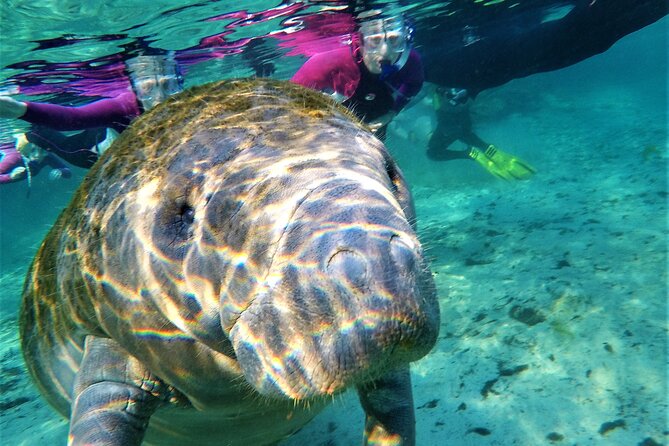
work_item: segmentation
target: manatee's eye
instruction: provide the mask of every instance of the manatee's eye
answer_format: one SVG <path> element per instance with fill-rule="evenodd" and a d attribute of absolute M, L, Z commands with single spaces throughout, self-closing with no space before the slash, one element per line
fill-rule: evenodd
<path fill-rule="evenodd" d="M 401 180 L 400 176 L 397 170 L 397 166 L 393 160 L 388 156 L 384 155 L 385 164 L 386 172 L 390 181 L 393 193 L 397 193 L 398 189 L 398 185 Z"/>
<path fill-rule="evenodd" d="M 168 240 L 169 244 L 185 242 L 192 236 L 192 225 L 195 219 L 195 209 L 184 196 L 177 196 L 159 213 L 166 225 L 163 232 Z"/>
<path fill-rule="evenodd" d="M 181 206 L 180 210 L 180 214 L 182 218 L 182 222 L 185 224 L 189 225 L 193 223 L 194 221 L 195 216 L 195 212 L 194 208 L 189 205 L 185 203 Z"/>
<path fill-rule="evenodd" d="M 183 194 L 179 196 L 166 199 L 162 205 L 158 207 L 153 227 L 152 233 L 154 244 L 161 252 L 164 257 L 174 260 L 178 260 L 183 259 L 192 240 L 194 233 L 193 226 L 196 216 L 195 209 Z"/>
<path fill-rule="evenodd" d="M 188 162 L 176 160 L 173 168 L 180 171 L 173 175 L 166 184 L 161 186 L 160 201 L 155 210 L 155 216 L 152 222 L 152 237 L 154 246 L 161 251 L 162 257 L 177 260 L 183 259 L 192 243 L 196 234 L 194 223 L 205 215 L 200 215 L 203 197 L 201 187 L 203 175 L 195 175 L 183 167 L 182 163 L 193 163 L 189 160 Z"/>
<path fill-rule="evenodd" d="M 190 234 L 188 232 L 190 226 L 194 222 L 195 216 L 195 209 L 182 197 L 177 199 L 175 207 L 177 211 L 177 215 L 175 220 L 177 232 L 179 236 L 183 238 L 187 238 Z"/>

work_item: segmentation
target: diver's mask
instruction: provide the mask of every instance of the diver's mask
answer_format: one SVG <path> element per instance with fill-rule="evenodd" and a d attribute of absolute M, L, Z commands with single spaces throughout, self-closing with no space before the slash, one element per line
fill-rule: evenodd
<path fill-rule="evenodd" d="M 380 66 L 380 74 L 385 77 L 398 71 L 403 67 L 407 60 L 410 52 L 410 45 L 412 34 L 412 29 L 406 25 L 402 16 L 378 19 L 363 22 L 360 27 L 363 57 L 367 59 L 366 62 L 370 63 L 374 59 Z"/>
<path fill-rule="evenodd" d="M 180 73 L 176 62 L 171 54 L 165 55 L 138 56 L 125 62 L 133 89 L 144 110 L 147 111 L 166 99 L 171 95 L 183 90 L 183 79 Z"/>
<path fill-rule="evenodd" d="M 28 141 L 24 133 L 20 135 L 15 137 L 16 141 L 16 149 L 22 157 L 24 161 L 24 163 L 32 161 L 40 161 L 46 157 L 46 151 L 40 147 Z"/>

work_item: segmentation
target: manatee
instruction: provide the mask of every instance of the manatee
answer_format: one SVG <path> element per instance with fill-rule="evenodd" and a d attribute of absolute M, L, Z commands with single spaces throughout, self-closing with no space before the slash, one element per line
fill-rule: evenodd
<path fill-rule="evenodd" d="M 355 388 L 366 416 L 363 441 L 376 445 L 415 444 L 415 424 L 409 364 L 427 354 L 437 340 L 439 313 L 434 283 L 416 233 L 412 198 L 401 173 L 382 144 L 354 116 L 323 95 L 286 82 L 255 79 L 227 81 L 192 88 L 168 100 L 134 122 L 93 167 L 41 245 L 26 278 L 20 316 L 21 345 L 27 367 L 42 395 L 59 413 L 70 419 L 69 442 L 74 445 L 273 445 L 298 430 L 345 389 Z"/>

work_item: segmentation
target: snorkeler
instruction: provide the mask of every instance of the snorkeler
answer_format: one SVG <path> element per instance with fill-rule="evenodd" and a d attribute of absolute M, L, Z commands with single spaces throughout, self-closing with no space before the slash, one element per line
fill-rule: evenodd
<path fill-rule="evenodd" d="M 391 17 L 368 20 L 361 23 L 358 34 L 354 35 L 350 45 L 315 55 L 308 59 L 291 79 L 292 82 L 330 94 L 372 127 L 380 139 L 384 138 L 387 125 L 421 89 L 423 82 L 423 66 L 419 55 L 411 46 L 412 29 L 406 25 L 402 17 Z"/>
<path fill-rule="evenodd" d="M 135 118 L 183 88 L 183 82 L 176 63 L 172 57 L 161 55 L 142 55 L 126 61 L 127 70 L 132 88 L 113 98 L 102 99 L 86 105 L 74 107 L 26 101 L 19 101 L 7 96 L 0 96 L 0 118 L 20 119 L 31 123 L 45 126 L 57 130 L 77 130 L 101 127 L 109 128 L 121 133 Z"/>
<path fill-rule="evenodd" d="M 38 125 L 18 138 L 15 148 L 3 147 L 3 162 L 0 166 L 0 174 L 5 182 L 17 181 L 37 173 L 44 163 L 54 166 L 53 176 L 59 171 L 67 178 L 72 174 L 53 154 L 77 166 L 87 168 L 91 167 L 111 143 L 135 118 L 183 88 L 183 81 L 173 57 L 160 55 L 141 55 L 125 61 L 132 89 L 112 98 L 99 100 L 92 103 L 77 107 L 15 100 L 7 96 L 0 96 L 0 117 L 20 119 Z M 18 154 L 24 146 L 33 148 L 35 159 Z M 64 135 L 54 130 L 76 130 L 85 129 L 74 135 Z"/>
<path fill-rule="evenodd" d="M 19 181 L 27 179 L 30 184 L 32 176 L 36 175 L 45 167 L 51 167 L 49 174 L 49 180 L 57 180 L 61 178 L 70 178 L 72 174 L 70 169 L 54 155 L 27 141 L 24 135 L 17 135 L 15 144 L 6 144 L 0 145 L 0 184 L 4 184 Z"/>
<path fill-rule="evenodd" d="M 433 95 L 432 103 L 436 113 L 437 125 L 429 140 L 427 155 L 431 160 L 438 161 L 461 159 L 471 159 L 477 162 L 491 174 L 506 180 L 523 180 L 529 178 L 536 172 L 531 166 L 516 156 L 504 152 L 480 138 L 473 130 L 469 107 L 471 102 L 467 90 L 462 89 L 437 87 Z M 469 150 L 451 150 L 447 148 L 457 140 L 461 141 L 469 146 Z"/>

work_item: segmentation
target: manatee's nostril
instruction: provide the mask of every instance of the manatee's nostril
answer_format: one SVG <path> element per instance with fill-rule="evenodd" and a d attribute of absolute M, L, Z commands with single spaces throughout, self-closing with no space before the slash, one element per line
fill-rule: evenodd
<path fill-rule="evenodd" d="M 367 263 L 363 257 L 353 251 L 341 250 L 334 254 L 330 259 L 327 266 L 328 273 L 334 278 L 343 279 L 350 285 L 356 288 L 363 289 L 368 287 L 368 272 Z"/>
<path fill-rule="evenodd" d="M 413 271 L 415 267 L 416 256 L 413 249 L 398 236 L 393 236 L 390 241 L 392 257 L 395 263 L 401 271 Z"/>

